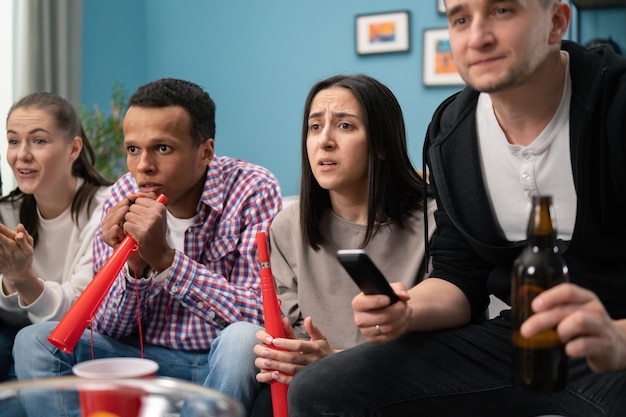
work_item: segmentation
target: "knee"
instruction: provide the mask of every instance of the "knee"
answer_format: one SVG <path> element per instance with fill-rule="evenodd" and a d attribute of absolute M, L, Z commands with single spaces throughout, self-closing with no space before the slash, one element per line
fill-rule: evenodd
<path fill-rule="evenodd" d="M 41 362 L 45 367 L 49 363 L 49 359 L 53 354 L 56 349 L 47 339 L 47 337 L 55 327 L 56 322 L 44 322 L 46 323 L 33 324 L 22 328 L 17 334 L 14 341 L 13 354 L 15 365 L 15 371 L 19 379 L 29 379 L 30 371 L 36 368 Z"/>
<path fill-rule="evenodd" d="M 317 408 L 327 403 L 338 391 L 337 386 L 326 382 L 336 380 L 336 378 L 326 378 L 327 368 L 324 366 L 327 359 L 332 359 L 332 356 L 317 361 L 305 367 L 295 374 L 289 386 L 288 395 L 289 410 L 293 410 L 295 414 L 302 415 L 323 415 L 322 410 Z M 341 369 L 341 364 L 337 363 L 329 367 L 331 371 Z"/>
<path fill-rule="evenodd" d="M 53 346 L 48 342 L 47 338 L 56 325 L 56 322 L 43 322 L 45 323 L 32 324 L 21 329 L 16 335 L 14 343 L 14 355 L 22 355 L 27 351 L 32 351 L 34 349 L 38 349 L 38 346 L 43 346 L 53 348 Z"/>
<path fill-rule="evenodd" d="M 224 348 L 228 352 L 238 351 L 244 354 L 251 351 L 255 345 L 259 343 L 256 338 L 256 332 L 263 329 L 259 326 L 248 322 L 235 322 L 222 330 L 212 345 L 211 350 Z"/>

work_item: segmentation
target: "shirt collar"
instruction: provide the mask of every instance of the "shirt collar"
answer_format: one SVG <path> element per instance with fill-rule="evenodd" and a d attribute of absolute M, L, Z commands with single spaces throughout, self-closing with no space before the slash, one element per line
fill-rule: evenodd
<path fill-rule="evenodd" d="M 225 189 L 226 179 L 224 178 L 223 163 L 222 157 L 214 156 L 209 163 L 203 191 L 199 202 L 206 205 L 219 212 L 223 211 L 225 196 Z"/>

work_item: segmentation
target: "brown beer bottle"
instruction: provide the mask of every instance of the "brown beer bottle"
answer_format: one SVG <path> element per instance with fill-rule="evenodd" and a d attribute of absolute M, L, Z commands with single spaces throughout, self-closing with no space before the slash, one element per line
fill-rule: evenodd
<path fill-rule="evenodd" d="M 567 355 L 555 329 L 547 330 L 530 338 L 521 337 L 520 330 L 522 323 L 533 314 L 531 303 L 539 293 L 558 284 L 569 281 L 568 269 L 556 245 L 556 229 L 551 196 L 533 196 L 532 207 L 528 224 L 526 246 L 513 264 L 511 293 L 512 311 L 512 375 L 513 383 L 528 390 L 543 392 L 550 392 L 564 389 L 567 381 Z"/>

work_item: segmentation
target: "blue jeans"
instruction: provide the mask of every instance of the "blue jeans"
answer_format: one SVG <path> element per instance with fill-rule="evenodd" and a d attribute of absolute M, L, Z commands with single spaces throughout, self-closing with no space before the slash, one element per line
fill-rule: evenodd
<path fill-rule="evenodd" d="M 144 345 L 144 358 L 153 360 L 159 364 L 158 376 L 170 377 L 193 382 L 212 388 L 234 397 L 242 402 L 246 408 L 250 409 L 260 387 L 255 378 L 254 355 L 252 348 L 256 342 L 252 326 L 247 323 L 234 323 L 227 327 L 214 342 L 210 352 L 188 352 L 152 345 Z M 93 338 L 94 358 L 121 357 L 140 357 L 139 341 L 135 338 L 120 340 L 86 330 L 81 337 L 72 354 L 67 354 L 54 347 L 46 338 L 56 326 L 58 322 L 47 322 L 26 327 L 19 332 L 15 340 L 14 353 L 16 374 L 19 380 L 72 375 L 72 365 L 92 359 L 91 347 Z M 76 401 L 67 397 L 50 399 L 48 395 L 48 399 L 40 398 L 36 401 L 28 399 L 25 404 L 29 417 L 42 416 L 52 417 L 61 416 L 81 416 Z"/>
<path fill-rule="evenodd" d="M 540 394 L 523 391 L 513 386 L 510 378 L 511 337 L 510 322 L 502 317 L 450 330 L 406 334 L 395 341 L 382 345 L 363 344 L 320 360 L 306 367 L 294 376 L 289 389 L 289 417 L 318 416 L 413 416 L 437 416 L 526 417 L 547 414 L 559 414 L 572 417 L 607 416 L 623 416 L 626 409 L 626 371 L 603 374 L 594 374 L 582 359 L 570 360 L 568 386 L 566 390 L 550 394 Z"/>

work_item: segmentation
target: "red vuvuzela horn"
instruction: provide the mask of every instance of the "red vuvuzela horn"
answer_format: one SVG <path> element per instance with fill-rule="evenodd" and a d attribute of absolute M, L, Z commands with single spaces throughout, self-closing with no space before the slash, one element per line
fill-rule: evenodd
<path fill-rule="evenodd" d="M 47 338 L 49 342 L 66 353 L 72 353 L 73 350 L 96 310 L 101 303 L 118 274 L 137 244 L 134 238 L 128 234 L 116 248 L 111 256 L 94 277 Z M 160 194 L 155 200 L 164 204 L 167 200 L 166 195 Z"/>
<path fill-rule="evenodd" d="M 285 334 L 282 322 L 279 302 L 276 293 L 274 281 L 270 263 L 266 237 L 266 233 L 260 232 L 256 234 L 258 257 L 260 268 L 260 276 L 262 288 L 262 294 L 263 308 L 266 330 L 272 337 L 285 337 Z M 275 381 L 270 385 L 273 413 L 273 417 L 288 417 L 288 408 L 287 395 L 288 385 Z"/>

